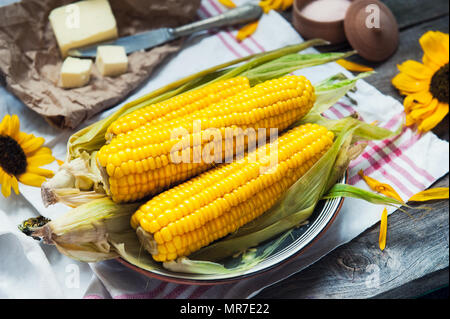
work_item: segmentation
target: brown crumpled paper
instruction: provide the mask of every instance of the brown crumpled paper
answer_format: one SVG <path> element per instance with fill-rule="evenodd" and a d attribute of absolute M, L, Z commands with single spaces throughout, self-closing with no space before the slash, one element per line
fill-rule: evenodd
<path fill-rule="evenodd" d="M 59 76 L 62 59 L 47 16 L 52 9 L 75 1 L 59 0 L 23 0 L 0 8 L 0 71 L 5 78 L 7 88 L 33 110 L 44 117 L 53 125 L 63 128 L 74 128 L 95 114 L 118 103 L 141 84 L 164 58 L 181 48 L 180 40 L 160 46 L 144 52 L 135 52 L 129 55 L 129 72 L 113 78 L 102 78 L 94 66 L 90 81 L 87 86 L 69 90 L 58 87 Z M 109 0 L 118 25 L 119 36 L 124 36 L 160 27 L 171 27 L 184 24 L 193 20 L 201 0 Z"/>

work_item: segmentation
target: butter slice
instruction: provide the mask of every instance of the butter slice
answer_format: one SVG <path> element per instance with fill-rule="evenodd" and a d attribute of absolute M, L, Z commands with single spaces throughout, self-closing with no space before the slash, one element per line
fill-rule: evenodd
<path fill-rule="evenodd" d="M 118 37 L 117 25 L 108 0 L 85 0 L 70 4 L 65 6 L 59 7 L 51 11 L 49 18 L 50 22 L 63 57 L 66 57 L 69 49 L 81 47 L 112 39 Z"/>
<path fill-rule="evenodd" d="M 128 67 L 128 59 L 126 53 L 125 48 L 121 46 L 109 45 L 105 45 L 103 46 L 98 46 L 97 50 L 96 61 L 96 65 L 98 69 L 103 76 L 116 76 L 126 72 Z"/>
<path fill-rule="evenodd" d="M 81 87 L 85 85 L 89 82 L 92 68 L 92 60 L 88 59 L 82 59 L 70 57 L 67 57 L 63 63 L 60 76 L 61 82 L 61 86 L 65 88 L 72 88 Z"/>

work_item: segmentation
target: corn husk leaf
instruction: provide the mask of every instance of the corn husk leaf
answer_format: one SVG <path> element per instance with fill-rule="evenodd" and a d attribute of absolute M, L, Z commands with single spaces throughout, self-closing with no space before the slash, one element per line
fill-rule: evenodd
<path fill-rule="evenodd" d="M 119 257 L 118 253 L 110 247 L 109 236 L 116 233 L 122 233 L 130 229 L 129 222 L 131 216 L 139 206 L 139 203 L 127 204 L 117 204 L 106 198 L 94 200 L 71 210 L 66 213 L 42 226 L 30 230 L 30 236 L 41 238 L 44 243 L 55 245 L 60 252 L 69 257 L 80 261 L 89 262 L 94 262 Z"/>
<path fill-rule="evenodd" d="M 405 205 L 405 203 L 393 198 L 380 194 L 375 193 L 365 190 L 359 188 L 351 185 L 346 184 L 336 183 L 323 197 L 323 199 L 330 199 L 340 197 L 350 197 L 364 200 L 371 203 L 379 205 L 387 205 L 395 207 L 399 207 Z"/>

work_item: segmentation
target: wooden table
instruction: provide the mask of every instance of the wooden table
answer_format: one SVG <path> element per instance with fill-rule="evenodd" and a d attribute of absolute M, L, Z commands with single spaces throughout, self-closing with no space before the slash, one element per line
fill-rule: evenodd
<path fill-rule="evenodd" d="M 434 209 L 420 221 L 413 220 L 402 212 L 398 211 L 390 215 L 388 222 L 388 246 L 382 253 L 378 247 L 379 223 L 347 244 L 338 248 L 311 266 L 285 280 L 263 290 L 254 298 L 414 298 L 449 285 L 449 200 L 426 203 Z M 385 0 L 384 2 L 392 11 L 396 17 L 400 30 L 400 44 L 397 52 L 386 63 L 372 64 L 359 57 L 352 58 L 356 62 L 374 67 L 377 73 L 366 80 L 383 93 L 402 101 L 402 98 L 391 84 L 392 77 L 398 73 L 396 65 L 408 59 L 420 61 L 423 53 L 418 42 L 420 36 L 430 29 L 449 33 L 449 3 L 445 0 Z M 441 124 L 432 131 L 442 139 L 449 140 L 449 124 L 447 116 Z M 432 186 L 449 186 L 449 178 L 448 174 Z M 380 285 L 366 284 L 375 278 Z M 336 49 L 349 50 L 348 45 L 343 45 Z M 285 17 L 291 20 L 291 12 L 285 12 Z"/>

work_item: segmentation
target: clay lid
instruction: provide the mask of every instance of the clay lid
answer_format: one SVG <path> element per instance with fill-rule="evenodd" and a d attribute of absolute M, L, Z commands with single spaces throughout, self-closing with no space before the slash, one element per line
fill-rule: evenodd
<path fill-rule="evenodd" d="M 397 49 L 399 40 L 399 35 L 398 26 L 395 18 L 391 11 L 382 3 L 376 0 L 355 0 L 348 9 L 344 21 L 344 28 L 347 39 L 351 45 L 361 56 L 370 61 L 379 62 L 384 60 L 391 56 Z"/>

